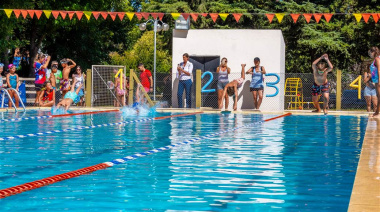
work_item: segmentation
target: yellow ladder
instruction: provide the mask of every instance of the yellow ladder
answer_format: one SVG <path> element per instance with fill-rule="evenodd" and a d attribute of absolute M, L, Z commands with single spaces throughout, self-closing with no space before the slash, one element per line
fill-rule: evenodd
<path fill-rule="evenodd" d="M 287 105 L 287 109 L 290 110 L 302 110 L 303 108 L 303 99 L 302 82 L 301 78 L 287 78 L 285 84 L 285 104 Z"/>

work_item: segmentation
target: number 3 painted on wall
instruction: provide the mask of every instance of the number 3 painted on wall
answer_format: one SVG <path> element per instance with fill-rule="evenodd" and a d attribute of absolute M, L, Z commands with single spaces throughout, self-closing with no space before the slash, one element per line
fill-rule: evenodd
<path fill-rule="evenodd" d="M 267 82 L 266 85 L 267 87 L 271 87 L 275 89 L 277 91 L 273 94 L 267 94 L 266 97 L 274 97 L 278 95 L 279 91 L 278 87 L 276 86 L 280 81 L 280 76 L 277 74 L 273 73 L 269 73 L 265 75 L 268 76 L 274 76 L 278 79 L 274 82 Z"/>
<path fill-rule="evenodd" d="M 202 80 L 207 74 L 208 76 L 209 74 L 210 78 L 204 86 L 202 87 L 201 92 L 204 93 L 209 93 L 217 91 L 214 89 L 206 89 L 211 83 L 213 80 L 213 74 L 211 72 L 207 71 L 203 73 L 201 77 Z"/>

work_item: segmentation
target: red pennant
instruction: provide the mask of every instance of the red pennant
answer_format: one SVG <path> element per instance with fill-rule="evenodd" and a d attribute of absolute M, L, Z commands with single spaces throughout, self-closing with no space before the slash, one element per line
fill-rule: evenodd
<path fill-rule="evenodd" d="M 163 17 L 164 17 L 164 13 L 158 13 L 158 16 L 161 21 L 162 21 Z"/>
<path fill-rule="evenodd" d="M 24 18 L 25 19 L 26 19 L 28 14 L 27 10 L 21 10 L 21 13 Z"/>
<path fill-rule="evenodd" d="M 241 19 L 242 14 L 238 13 L 234 13 L 231 15 L 233 15 L 237 23 L 238 21 L 239 23 L 240 17 Z"/>
<path fill-rule="evenodd" d="M 39 20 L 43 12 L 42 10 L 36 10 L 34 11 L 36 16 L 38 19 Z"/>
<path fill-rule="evenodd" d="M 370 19 L 371 14 L 367 13 L 363 13 L 365 14 L 362 14 L 363 20 L 364 18 L 365 23 L 368 23 L 369 17 Z"/>
<path fill-rule="evenodd" d="M 111 17 L 113 21 L 115 21 L 117 14 L 116 12 L 108 12 L 108 13 Z"/>
<path fill-rule="evenodd" d="M 158 17 L 158 13 L 150 13 L 151 16 L 155 19 L 159 18 Z"/>
<path fill-rule="evenodd" d="M 75 13 L 74 11 L 68 11 L 68 15 L 70 20 L 72 20 L 73 17 Z"/>
<path fill-rule="evenodd" d="M 121 21 L 122 21 L 125 15 L 125 12 L 118 12 L 117 15 Z"/>
<path fill-rule="evenodd" d="M 143 18 L 147 20 L 149 19 L 149 13 L 141 13 Z"/>
<path fill-rule="evenodd" d="M 378 14 L 374 13 L 370 14 L 372 15 L 373 19 L 375 22 L 376 24 L 378 22 L 379 18 Z"/>
<path fill-rule="evenodd" d="M 52 11 L 52 15 L 53 15 L 55 19 L 57 19 L 59 15 L 59 11 Z"/>
<path fill-rule="evenodd" d="M 214 22 L 215 23 L 219 15 L 218 13 L 209 13 L 210 16 Z"/>
<path fill-rule="evenodd" d="M 80 19 L 81 21 L 81 19 L 83 15 L 83 11 L 77 11 L 75 12 L 79 21 Z"/>
<path fill-rule="evenodd" d="M 202 13 L 200 14 L 204 17 L 207 17 L 208 14 L 206 13 Z"/>
<path fill-rule="evenodd" d="M 106 12 L 100 12 L 100 13 L 104 20 L 106 20 L 108 15 L 108 13 Z"/>
<path fill-rule="evenodd" d="M 300 15 L 301 14 L 291 14 L 292 20 L 293 18 L 294 23 L 296 23 Z"/>
<path fill-rule="evenodd" d="M 186 21 L 188 19 L 190 14 L 188 13 L 181 13 L 181 14 L 184 18 Z"/>
<path fill-rule="evenodd" d="M 138 20 L 141 20 L 142 18 L 142 14 L 140 13 L 135 13 L 136 16 Z"/>
<path fill-rule="evenodd" d="M 67 12 L 65 11 L 60 11 L 61 16 L 64 20 L 66 18 Z"/>
<path fill-rule="evenodd" d="M 333 15 L 334 14 L 330 14 L 327 13 L 323 14 L 324 17 L 327 22 L 329 23 Z"/>
<path fill-rule="evenodd" d="M 28 13 L 33 20 L 34 17 L 34 10 L 27 10 Z"/>
<path fill-rule="evenodd" d="M 92 12 L 93 15 L 96 20 L 98 20 L 99 15 L 100 17 L 100 12 Z"/>
<path fill-rule="evenodd" d="M 273 19 L 275 15 L 276 14 L 266 14 L 267 17 L 270 23 L 272 23 Z"/>
<path fill-rule="evenodd" d="M 319 23 L 320 20 L 323 14 L 322 14 L 316 13 L 318 14 L 313 14 L 314 17 L 317 23 Z"/>
<path fill-rule="evenodd" d="M 159 18 L 162 22 L 162 19 L 164 15 L 164 13 L 150 13 L 151 16 L 155 19 Z"/>
<path fill-rule="evenodd" d="M 303 15 L 305 18 L 307 22 L 308 23 L 309 23 L 311 18 L 312 18 L 312 14 L 303 14 Z"/>
<path fill-rule="evenodd" d="M 190 15 L 195 22 L 196 22 L 199 15 L 198 13 L 190 13 Z"/>
<path fill-rule="evenodd" d="M 14 10 L 14 11 L 16 18 L 20 18 L 19 17 L 21 13 L 21 10 Z"/>

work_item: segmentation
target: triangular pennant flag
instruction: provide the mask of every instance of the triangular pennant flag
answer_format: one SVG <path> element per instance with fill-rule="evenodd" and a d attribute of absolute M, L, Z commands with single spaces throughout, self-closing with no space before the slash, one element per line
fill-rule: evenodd
<path fill-rule="evenodd" d="M 197 13 L 190 13 L 190 15 L 195 22 L 196 22 L 199 14 Z"/>
<path fill-rule="evenodd" d="M 202 13 L 200 14 L 204 17 L 207 17 L 208 13 Z"/>
<path fill-rule="evenodd" d="M 59 15 L 59 11 L 53 11 L 51 12 L 54 18 L 57 19 Z"/>
<path fill-rule="evenodd" d="M 90 11 L 83 11 L 84 14 L 88 21 L 89 20 L 90 20 L 92 12 Z"/>
<path fill-rule="evenodd" d="M 275 14 L 266 14 L 267 17 L 270 23 L 272 23 L 273 17 L 274 19 Z"/>
<path fill-rule="evenodd" d="M 309 23 L 312 17 L 312 14 L 303 14 L 303 15 L 305 18 L 307 22 L 308 23 Z"/>
<path fill-rule="evenodd" d="M 28 12 L 25 10 L 21 10 L 21 13 L 25 20 L 27 18 Z"/>
<path fill-rule="evenodd" d="M 362 17 L 362 14 L 353 14 L 358 23 L 359 23 Z"/>
<path fill-rule="evenodd" d="M 214 22 L 215 23 L 218 17 L 218 13 L 209 13 L 210 16 Z"/>
<path fill-rule="evenodd" d="M 298 17 L 299 19 L 300 14 L 290 14 L 295 24 L 296 22 L 297 24 Z"/>
<path fill-rule="evenodd" d="M 312 15 L 314 16 L 314 17 L 317 23 L 319 23 L 320 20 L 323 14 L 317 13 Z"/>
<path fill-rule="evenodd" d="M 21 10 L 15 10 L 13 11 L 16 17 L 16 18 L 20 18 L 19 17 L 21 13 Z"/>
<path fill-rule="evenodd" d="M 181 13 L 181 14 L 186 21 L 189 17 L 191 15 L 188 13 Z"/>
<path fill-rule="evenodd" d="M 276 18 L 277 18 L 279 23 L 281 23 L 285 15 L 284 13 L 276 13 L 275 16 L 276 14 Z"/>
<path fill-rule="evenodd" d="M 72 20 L 73 17 L 75 13 L 74 11 L 68 11 L 68 15 L 70 20 Z"/>
<path fill-rule="evenodd" d="M 93 11 L 92 13 L 95 19 L 98 20 L 99 15 L 100 17 L 100 12 L 95 12 Z"/>
<path fill-rule="evenodd" d="M 370 14 L 372 15 L 373 19 L 375 22 L 376 24 L 378 22 L 379 18 L 378 14 L 374 13 Z"/>
<path fill-rule="evenodd" d="M 172 16 L 174 20 L 177 20 L 180 15 L 180 13 L 171 13 Z"/>
<path fill-rule="evenodd" d="M 63 19 L 65 19 L 67 15 L 67 12 L 65 11 L 60 11 L 60 14 Z"/>
<path fill-rule="evenodd" d="M 132 20 L 135 13 L 131 12 L 126 12 L 126 14 L 130 21 Z"/>
<path fill-rule="evenodd" d="M 100 12 L 100 13 L 104 20 L 106 20 L 108 16 L 108 13 L 106 12 Z"/>
<path fill-rule="evenodd" d="M 158 17 L 158 13 L 150 13 L 150 14 L 153 18 L 154 19 L 156 20 Z"/>
<path fill-rule="evenodd" d="M 149 18 L 149 13 L 144 13 L 146 12 L 142 13 L 141 12 L 142 17 L 146 20 L 150 19 Z"/>
<path fill-rule="evenodd" d="M 118 12 L 117 15 L 121 21 L 122 21 L 125 15 L 125 13 L 123 12 Z"/>
<path fill-rule="evenodd" d="M 47 19 L 49 19 L 51 15 L 52 11 L 50 10 L 43 10 L 43 12 L 45 15 Z"/>
<path fill-rule="evenodd" d="M 224 22 L 229 14 L 227 13 L 219 13 L 220 18 L 221 18 Z"/>
<path fill-rule="evenodd" d="M 136 16 L 138 20 L 141 20 L 142 18 L 142 14 L 140 13 L 135 13 Z"/>
<path fill-rule="evenodd" d="M 242 14 L 238 13 L 233 13 L 234 19 L 235 17 L 236 22 L 239 22 L 240 18 L 241 18 Z"/>
<path fill-rule="evenodd" d="M 77 11 L 75 12 L 79 21 L 80 19 L 81 21 L 82 15 L 83 17 L 83 12 L 81 11 Z"/>
<path fill-rule="evenodd" d="M 324 13 L 326 14 L 323 14 L 324 17 L 327 22 L 329 23 L 333 15 L 334 14 L 330 14 Z"/>
<path fill-rule="evenodd" d="M 5 12 L 8 18 L 10 18 L 11 15 L 13 10 L 11 9 L 4 9 Z"/>
<path fill-rule="evenodd" d="M 370 19 L 371 14 L 367 13 L 363 14 L 362 13 L 363 20 L 364 18 L 365 23 L 368 23 L 369 17 Z"/>
<path fill-rule="evenodd" d="M 115 21 L 117 14 L 116 12 L 108 12 L 108 13 L 113 21 Z"/>
<path fill-rule="evenodd" d="M 27 10 L 28 13 L 33 20 L 34 17 L 34 10 Z"/>
<path fill-rule="evenodd" d="M 164 17 L 164 13 L 158 13 L 158 16 L 161 21 L 162 21 L 163 17 Z"/>
<path fill-rule="evenodd" d="M 36 10 L 34 11 L 37 18 L 39 20 L 43 12 L 40 10 Z"/>

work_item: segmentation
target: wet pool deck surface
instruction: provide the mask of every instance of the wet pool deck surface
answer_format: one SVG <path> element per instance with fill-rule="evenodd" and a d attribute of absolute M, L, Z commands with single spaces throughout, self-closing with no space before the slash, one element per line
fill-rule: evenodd
<path fill-rule="evenodd" d="M 363 211 L 380 212 L 380 119 L 369 118 L 358 165 L 348 211 L 351 212 Z M 295 111 L 273 112 L 265 111 L 261 112 L 256 110 L 242 110 L 238 111 L 232 111 L 232 113 L 243 114 L 269 114 L 278 115 L 290 112 L 294 115 L 320 115 L 323 113 L 311 113 L 311 111 L 301 110 Z M 164 108 L 156 110 L 159 112 L 174 112 L 189 113 L 202 111 L 206 113 L 220 113 L 220 110 L 207 108 L 195 109 L 171 109 Z M 358 111 L 330 111 L 328 115 L 340 115 L 363 116 L 368 116 L 368 112 Z M 112 107 L 92 108 L 81 108 L 73 107 L 69 109 L 74 111 L 79 110 L 92 111 L 109 110 L 116 109 Z M 50 111 L 50 108 L 31 107 L 26 110 L 43 110 Z M 4 112 L 8 110 L 0 108 L 0 112 Z M 14 112 L 14 109 L 9 109 L 9 111 Z M 18 112 L 22 113 L 22 109 Z"/>

